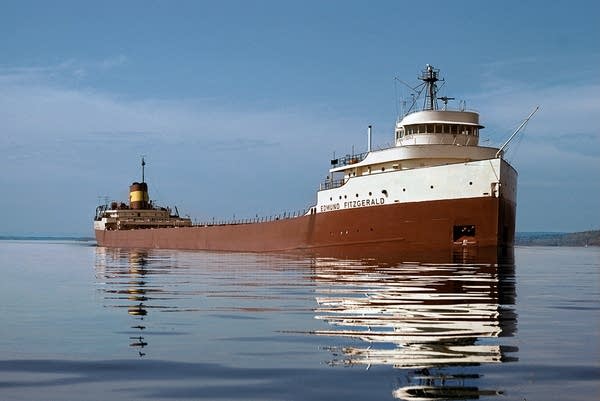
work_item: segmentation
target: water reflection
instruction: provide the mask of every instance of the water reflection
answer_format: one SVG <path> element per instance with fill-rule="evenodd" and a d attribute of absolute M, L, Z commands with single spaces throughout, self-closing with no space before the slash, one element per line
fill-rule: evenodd
<path fill-rule="evenodd" d="M 499 338 L 513 335 L 516 331 L 514 263 L 510 260 L 501 264 L 440 264 L 356 262 L 331 259 L 317 259 L 314 279 L 317 283 L 317 300 L 316 318 L 328 322 L 331 328 L 315 331 L 316 335 L 344 337 L 350 345 L 330 349 L 333 358 L 328 362 L 332 365 L 390 365 L 406 373 L 399 388 L 394 391 L 394 397 L 407 400 L 464 399 L 475 399 L 485 395 L 501 394 L 498 390 L 480 389 L 477 383 L 481 377 L 478 366 L 515 360 L 516 348 L 502 344 Z"/>
<path fill-rule="evenodd" d="M 150 276 L 156 273 L 156 269 L 162 270 L 159 255 L 149 256 L 148 252 L 143 250 L 123 250 L 97 247 L 96 252 L 96 279 L 102 283 L 100 290 L 104 295 L 104 299 L 109 303 L 105 306 L 123 309 L 127 308 L 127 312 L 133 319 L 128 332 L 129 346 L 136 350 L 139 357 L 145 357 L 148 344 L 146 333 L 149 310 L 159 308 L 168 308 L 156 302 L 166 299 L 163 295 L 163 289 L 153 286 L 149 282 Z"/>
<path fill-rule="evenodd" d="M 516 349 L 502 339 L 516 333 L 514 262 L 479 263 L 416 263 L 398 262 L 392 254 L 354 260 L 311 255 L 297 256 L 214 253 L 96 248 L 96 278 L 106 307 L 115 308 L 125 318 L 123 340 L 132 352 L 142 358 L 152 349 L 154 357 L 168 355 L 175 347 L 169 335 L 185 335 L 181 328 L 186 327 L 192 337 L 179 337 L 185 350 L 185 341 L 208 345 L 200 358 L 220 361 L 235 353 L 236 363 L 281 366 L 297 346 L 309 346 L 315 338 L 283 339 L 286 335 L 309 332 L 334 339 L 337 346 L 329 348 L 328 363 L 333 366 L 392 366 L 400 370 L 393 396 L 400 399 L 471 399 L 502 392 L 488 387 L 482 366 L 516 360 Z M 276 341 L 300 341 L 301 345 L 274 347 Z M 309 359 L 303 361 L 313 368 L 315 363 Z M 180 312 L 156 315 L 157 311 Z"/>

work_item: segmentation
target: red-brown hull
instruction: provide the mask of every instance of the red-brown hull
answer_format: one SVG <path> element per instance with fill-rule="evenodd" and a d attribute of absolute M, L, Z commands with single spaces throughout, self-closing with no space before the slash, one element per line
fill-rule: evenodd
<path fill-rule="evenodd" d="M 349 209 L 260 223 L 219 225 L 169 228 L 126 230 L 96 230 L 97 245 L 111 247 L 204 250 L 253 252 L 270 252 L 277 251 L 370 248 L 383 247 L 396 249 L 400 252 L 415 251 L 449 251 L 461 247 L 490 248 L 512 246 L 514 242 L 515 220 L 515 204 L 501 198 L 483 197 L 477 198 L 394 204 L 390 205 Z M 456 238 L 456 226 L 475 225 L 475 234 L 466 240 Z"/>

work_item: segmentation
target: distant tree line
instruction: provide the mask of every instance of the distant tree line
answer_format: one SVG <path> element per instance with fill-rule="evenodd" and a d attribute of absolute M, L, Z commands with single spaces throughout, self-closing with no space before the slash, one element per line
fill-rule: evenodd
<path fill-rule="evenodd" d="M 516 245 L 529 246 L 600 246 L 600 230 L 589 231 L 572 233 L 516 233 Z"/>

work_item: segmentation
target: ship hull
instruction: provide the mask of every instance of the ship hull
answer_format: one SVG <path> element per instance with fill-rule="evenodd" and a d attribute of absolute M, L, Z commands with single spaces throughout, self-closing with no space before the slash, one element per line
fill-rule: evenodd
<path fill-rule="evenodd" d="M 270 252 L 304 250 L 324 251 L 329 250 L 371 249 L 382 247 L 400 252 L 449 251 L 469 248 L 484 249 L 513 246 L 514 240 L 516 207 L 514 202 L 504 198 L 487 196 L 474 198 L 398 203 L 312 214 L 298 217 L 259 223 L 214 225 L 189 227 L 124 230 L 95 230 L 98 246 L 129 248 L 147 248 L 255 252 Z M 473 227 L 465 237 L 457 233 L 457 227 Z"/>

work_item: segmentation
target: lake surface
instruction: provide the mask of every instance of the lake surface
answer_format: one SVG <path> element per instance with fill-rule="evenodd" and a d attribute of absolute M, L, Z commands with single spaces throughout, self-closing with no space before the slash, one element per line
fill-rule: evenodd
<path fill-rule="evenodd" d="M 514 258 L 491 263 L 422 263 L 387 257 L 358 260 L 308 256 L 164 251 L 117 250 L 96 247 L 92 243 L 61 241 L 0 241 L 0 400 L 182 400 L 445 400 L 449 399 L 530 400 L 600 400 L 600 248 L 515 248 Z"/>

